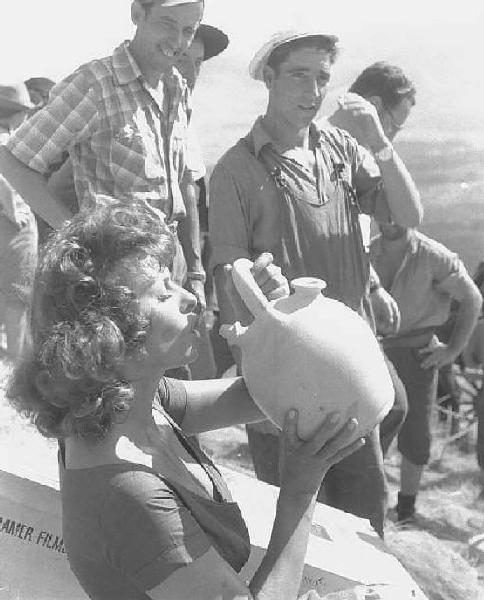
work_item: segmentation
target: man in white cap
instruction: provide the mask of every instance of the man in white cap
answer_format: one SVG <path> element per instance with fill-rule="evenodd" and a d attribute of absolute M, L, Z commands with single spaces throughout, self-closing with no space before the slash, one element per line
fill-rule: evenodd
<path fill-rule="evenodd" d="M 226 271 L 223 267 L 240 257 L 252 258 L 262 251 L 270 252 L 288 280 L 301 276 L 317 276 L 327 281 L 326 294 L 343 302 L 371 321 L 371 309 L 369 305 L 369 262 L 367 249 L 362 240 L 360 218 L 362 213 L 380 216 L 391 215 L 392 220 L 407 226 L 419 225 L 422 213 L 419 195 L 411 178 L 383 131 L 376 111 L 370 113 L 365 123 L 370 141 L 371 153 L 361 147 L 349 134 L 337 129 L 319 130 L 314 122 L 326 93 L 333 65 L 337 56 L 337 37 L 318 33 L 285 32 L 275 35 L 255 56 L 250 66 L 250 73 L 254 79 L 264 82 L 268 90 L 268 103 L 265 115 L 257 119 L 250 133 L 226 153 L 216 166 L 211 179 L 210 234 L 213 247 L 213 263 L 222 321 L 229 324 L 234 318 L 224 291 Z M 385 480 L 377 429 L 368 438 L 366 446 L 330 470 L 319 498 L 334 506 L 369 519 L 382 536 L 385 507 Z M 257 475 L 267 481 L 278 484 L 278 431 L 266 425 L 266 429 L 248 427 L 249 441 Z"/>
<path fill-rule="evenodd" d="M 73 215 L 70 208 L 51 193 L 45 180 L 68 152 L 73 168 L 76 193 L 81 208 L 91 206 L 96 196 L 110 196 L 126 202 L 145 202 L 165 215 L 167 221 L 176 224 L 186 216 L 181 187 L 185 169 L 186 132 L 189 118 L 188 89 L 174 65 L 178 58 L 190 45 L 202 18 L 204 6 L 203 0 L 132 0 L 131 15 L 136 29 L 133 39 L 120 45 L 111 56 L 90 62 L 73 73 L 52 90 L 48 104 L 12 136 L 7 145 L 0 153 L 0 170 L 37 214 L 55 228 Z M 187 278 L 203 290 L 204 275 L 199 256 L 199 249 L 189 249 L 189 245 L 199 246 L 198 221 L 185 228 L 187 233 L 181 241 L 185 256 L 194 256 L 193 262 L 187 265 Z"/>
<path fill-rule="evenodd" d="M 4 178 L 0 176 L 0 318 L 5 328 L 8 355 L 10 359 L 15 359 L 21 354 L 26 340 L 27 320 L 37 254 L 37 230 L 34 216 L 20 196 Z M 20 126 L 34 107 L 24 82 L 13 85 L 0 85 L 0 144 L 4 144 L 15 129 Z"/>

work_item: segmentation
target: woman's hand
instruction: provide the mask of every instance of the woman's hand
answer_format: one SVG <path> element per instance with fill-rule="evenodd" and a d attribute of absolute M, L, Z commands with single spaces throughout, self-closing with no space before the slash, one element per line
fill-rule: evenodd
<path fill-rule="evenodd" d="M 365 441 L 360 438 L 352 442 L 358 423 L 355 418 L 350 418 L 344 422 L 340 414 L 335 412 L 328 415 L 310 440 L 304 441 L 297 435 L 297 428 L 298 414 L 296 410 L 290 410 L 286 415 L 281 441 L 280 461 L 281 489 L 296 495 L 313 495 L 317 493 L 323 479 L 329 468 L 364 445 Z"/>

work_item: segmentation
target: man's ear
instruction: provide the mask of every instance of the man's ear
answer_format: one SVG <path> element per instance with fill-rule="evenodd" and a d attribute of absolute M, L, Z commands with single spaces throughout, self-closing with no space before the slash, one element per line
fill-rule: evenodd
<path fill-rule="evenodd" d="M 146 12 L 145 10 L 138 0 L 133 0 L 131 7 L 131 18 L 134 25 L 137 25 L 144 20 L 146 16 Z"/>
<path fill-rule="evenodd" d="M 276 77 L 276 74 L 273 68 L 267 65 L 266 65 L 263 70 L 263 79 L 266 86 L 269 90 L 271 88 Z"/>
<path fill-rule="evenodd" d="M 368 101 L 376 107 L 377 113 L 381 111 L 383 107 L 383 102 L 381 97 L 374 95 L 376 96 L 371 96 L 367 98 Z"/>

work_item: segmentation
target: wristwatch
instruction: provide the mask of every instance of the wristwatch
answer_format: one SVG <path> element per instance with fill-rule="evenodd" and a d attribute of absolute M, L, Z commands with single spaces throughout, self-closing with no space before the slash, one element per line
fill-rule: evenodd
<path fill-rule="evenodd" d="M 200 272 L 188 271 L 186 275 L 187 280 L 198 281 L 202 281 L 200 282 L 205 283 L 206 279 L 206 276 L 204 272 Z"/>
<path fill-rule="evenodd" d="M 392 144 L 389 143 L 384 145 L 381 149 L 375 152 L 373 152 L 374 157 L 379 161 L 382 162 L 386 162 L 390 160 L 393 156 L 394 150 Z"/>

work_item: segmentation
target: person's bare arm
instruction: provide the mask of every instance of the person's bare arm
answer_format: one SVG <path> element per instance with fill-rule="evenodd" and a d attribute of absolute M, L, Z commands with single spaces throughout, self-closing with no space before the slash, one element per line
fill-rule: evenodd
<path fill-rule="evenodd" d="M 48 185 L 46 181 L 42 175 L 28 167 L 14 156 L 6 147 L 0 147 L 0 172 L 8 182 L 18 193 L 31 209 L 50 225 L 55 228 L 59 228 L 64 222 L 73 216 L 72 212 L 63 204 L 61 200 L 55 197 L 50 193 Z"/>
<path fill-rule="evenodd" d="M 388 160 L 376 159 L 385 187 L 386 197 L 393 221 L 405 227 L 416 227 L 421 223 L 423 216 L 423 209 L 420 196 L 412 177 L 394 148 Z M 331 125 L 345 130 L 357 140 L 359 144 L 374 154 L 378 152 L 387 146 L 392 147 L 384 132 L 375 106 L 365 99 L 355 93 L 348 93 L 341 97 L 339 101 L 340 107 L 328 120 Z"/>
<path fill-rule="evenodd" d="M 370 262 L 370 299 L 375 318 L 377 333 L 384 335 L 395 335 L 399 330 L 401 322 L 401 314 L 397 302 L 381 284 L 378 274 Z"/>
<path fill-rule="evenodd" d="M 386 198 L 392 217 L 392 221 L 404 227 L 418 227 L 422 221 L 423 217 L 423 208 L 421 202 L 419 193 L 412 178 L 405 165 L 394 149 L 389 160 L 377 160 L 384 183 L 386 194 Z"/>
<path fill-rule="evenodd" d="M 242 377 L 193 381 L 183 381 L 187 394 L 188 400 L 186 413 L 181 426 L 186 433 L 195 434 L 241 424 L 260 421 L 267 419 L 254 402 L 248 392 Z"/>
<path fill-rule="evenodd" d="M 181 185 L 186 213 L 185 219 L 180 220 L 178 228 L 178 234 L 184 255 L 187 267 L 187 281 L 185 285 L 186 289 L 195 294 L 204 309 L 205 307 L 205 299 L 204 288 L 205 274 L 201 258 L 199 217 L 197 203 L 196 184 L 187 173 L 183 178 Z"/>
<path fill-rule="evenodd" d="M 422 368 L 441 367 L 454 361 L 464 349 L 471 337 L 482 307 L 482 297 L 477 287 L 468 275 L 462 281 L 460 287 L 460 295 L 461 295 L 457 317 L 449 342 L 447 344 L 439 343 L 434 346 L 422 351 L 427 356 L 422 363 Z"/>
<path fill-rule="evenodd" d="M 345 422 L 335 413 L 328 415 L 319 429 L 309 441 L 302 441 L 297 434 L 297 411 L 289 411 L 283 430 L 281 458 L 281 484 L 271 536 L 266 553 L 252 579 L 247 586 L 213 549 L 187 567 L 179 569 L 163 583 L 147 592 L 148 597 L 157 600 L 167 598 L 177 600 L 296 600 L 299 591 L 317 494 L 323 478 L 330 467 L 362 446 L 363 441 L 359 439 L 351 443 L 357 423 L 353 418 Z"/>

